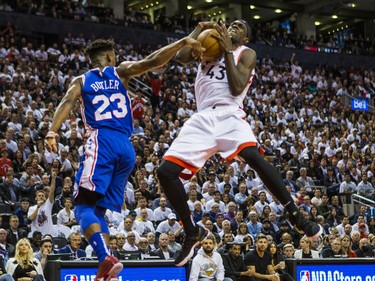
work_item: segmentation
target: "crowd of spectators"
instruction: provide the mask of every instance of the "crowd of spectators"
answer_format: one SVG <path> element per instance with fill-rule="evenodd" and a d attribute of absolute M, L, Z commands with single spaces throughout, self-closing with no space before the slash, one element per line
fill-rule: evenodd
<path fill-rule="evenodd" d="M 119 19 L 115 18 L 112 8 L 105 7 L 103 3 L 94 3 L 94 1 L 87 1 L 83 3 L 78 1 L 4 1 L 0 5 L 0 11 L 16 12 L 25 13 L 41 16 L 69 19 L 99 23 L 119 25 L 136 28 L 149 29 L 175 33 L 188 34 L 194 29 L 199 21 L 206 20 L 222 21 L 225 19 L 215 18 L 209 18 L 202 14 L 198 16 L 192 13 L 187 15 L 179 14 L 169 17 L 162 14 L 156 15 L 154 21 L 152 21 L 150 15 L 142 11 L 135 10 L 129 7 L 124 12 L 124 19 Z M 345 32 L 333 32 L 328 34 L 308 37 L 297 32 L 296 20 L 285 19 L 286 25 L 276 20 L 264 23 L 255 21 L 251 21 L 251 25 L 253 36 L 250 43 L 265 44 L 280 47 L 305 49 L 309 50 L 313 49 L 328 52 L 344 54 L 365 55 L 369 55 L 373 56 L 375 53 L 375 40 L 364 36 L 356 31 L 345 30 Z M 229 23 L 228 17 L 225 21 Z"/>
<path fill-rule="evenodd" d="M 320 242 L 312 244 L 303 240 L 287 221 L 283 206 L 272 196 L 253 170 L 238 160 L 229 163 L 216 154 L 189 180 L 183 180 L 189 205 L 196 223 L 212 230 L 219 248 L 225 254 L 231 241 L 244 243 L 247 250 L 253 247 L 255 238 L 265 234 L 269 243 L 274 242 L 284 254 L 292 248 L 292 255 L 304 257 L 316 250 L 318 256 L 355 256 L 373 256 L 375 245 L 375 209 L 361 207 L 352 215 L 347 207 L 354 193 L 371 200 L 375 200 L 375 117 L 373 113 L 353 110 L 343 104 L 341 97 L 346 94 L 373 99 L 375 92 L 375 73 L 372 69 L 339 68 L 329 65 L 306 69 L 298 63 L 294 54 L 289 62 L 280 62 L 268 57 L 258 59 L 254 81 L 245 98 L 243 107 L 247 114 L 247 119 L 265 152 L 265 156 L 279 171 L 293 198 L 306 218 L 318 222 L 324 229 L 324 236 Z M 0 192 L 1 204 L 0 255 L 5 259 L 14 255 L 14 247 L 20 238 L 29 237 L 33 249 L 41 261 L 53 250 L 71 254 L 73 258 L 94 255 L 82 238 L 72 211 L 74 204 L 71 199 L 74 180 L 86 136 L 78 102 L 58 133 L 59 152 L 55 153 L 44 146 L 44 138 L 49 128 L 54 111 L 72 79 L 91 67 L 83 50 L 90 40 L 82 36 L 47 46 L 43 44 L 36 46 L 24 36 L 13 37 L 16 30 L 11 24 L 1 28 L 0 49 L 0 99 L 1 103 L 0 126 Z M 163 155 L 186 121 L 196 110 L 194 95 L 194 81 L 198 66 L 197 62 L 185 66 L 173 61 L 161 69 L 143 75 L 139 79 L 150 86 L 149 99 L 137 91 L 132 100 L 134 111 L 134 131 L 132 141 L 136 154 L 136 163 L 124 195 L 125 201 L 121 213 L 106 212 L 111 234 L 111 251 L 120 257 L 136 255 L 141 258 L 154 255 L 170 259 L 180 247 L 179 242 L 183 235 L 183 229 L 164 195 L 155 173 Z M 137 60 L 152 50 L 131 42 L 116 45 L 118 60 Z M 64 247 L 69 236 L 69 247 Z M 350 241 L 344 245 L 345 236 Z"/>

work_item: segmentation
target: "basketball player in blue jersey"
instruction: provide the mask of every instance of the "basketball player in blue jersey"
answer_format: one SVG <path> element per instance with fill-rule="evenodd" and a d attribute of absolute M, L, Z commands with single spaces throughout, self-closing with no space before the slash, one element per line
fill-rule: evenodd
<path fill-rule="evenodd" d="M 185 190 L 178 176 L 187 178 L 188 174 L 192 175 L 198 170 L 203 167 L 205 163 L 213 154 L 218 153 L 229 162 L 236 158 L 246 163 L 255 170 L 265 185 L 283 204 L 290 214 L 289 218 L 294 226 L 309 237 L 316 238 L 321 234 L 321 228 L 315 223 L 306 221 L 299 212 L 276 169 L 259 154 L 257 139 L 245 119 L 246 115 L 242 108 L 244 99 L 253 78 L 256 61 L 256 53 L 244 45 L 249 42 L 251 30 L 246 21 L 236 20 L 227 28 L 225 24 L 219 25 L 212 22 L 201 22 L 189 36 L 195 39 L 204 29 L 215 28 L 218 32 L 218 36 L 212 34 L 218 41 L 224 53 L 222 57 L 214 61 L 202 61 L 198 69 L 195 84 L 195 97 L 198 110 L 184 125 L 178 136 L 164 155 L 164 159 L 157 171 L 158 177 L 168 199 L 181 218 L 186 235 L 181 251 L 176 255 L 175 264 L 182 267 L 192 256 L 195 248 L 206 232 L 196 225 L 191 217 L 191 213 L 187 204 Z M 176 58 L 184 64 L 194 59 L 191 48 L 185 47 L 178 52 Z"/>
<path fill-rule="evenodd" d="M 194 54 L 199 57 L 203 50 L 199 42 L 189 37 L 186 37 L 156 51 L 141 61 L 123 62 L 116 68 L 114 45 L 113 40 L 96 40 L 87 47 L 86 51 L 90 58 L 93 68 L 84 74 L 74 79 L 71 83 L 66 94 L 56 109 L 51 127 L 46 137 L 46 144 L 57 153 L 56 133 L 75 105 L 77 101 L 81 102 L 82 117 L 89 137 L 84 146 L 84 156 L 80 164 L 77 174 L 74 188 L 75 216 L 80 225 L 85 237 L 93 248 L 99 260 L 99 266 L 95 281 L 106 281 L 116 277 L 123 267 L 116 257 L 111 256 L 108 248 L 109 240 L 109 229 L 105 220 L 104 215 L 107 209 L 120 212 L 123 201 L 126 183 L 135 163 L 135 152 L 128 138 L 132 135 L 133 123 L 129 97 L 126 89 L 130 78 L 150 70 L 165 65 L 183 46 L 189 46 L 194 49 Z"/>

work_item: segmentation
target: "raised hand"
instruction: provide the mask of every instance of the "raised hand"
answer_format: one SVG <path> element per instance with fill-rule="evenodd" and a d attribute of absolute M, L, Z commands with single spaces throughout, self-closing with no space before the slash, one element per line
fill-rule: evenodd
<path fill-rule="evenodd" d="M 210 21 L 208 22 L 199 22 L 198 26 L 203 30 L 207 29 L 211 29 L 214 28 L 215 22 Z"/>
<path fill-rule="evenodd" d="M 57 148 L 56 135 L 58 135 L 54 132 L 53 131 L 49 131 L 46 136 L 45 139 L 45 143 L 46 147 L 50 149 L 54 152 L 57 153 L 58 149 Z"/>
<path fill-rule="evenodd" d="M 217 34 L 212 33 L 211 36 L 218 40 L 219 44 L 220 44 L 221 48 L 224 52 L 228 52 L 232 50 L 233 50 L 233 46 L 231 38 L 226 27 L 224 23 L 220 24 L 216 24 L 215 22 L 214 27 L 218 32 L 219 34 L 219 36 L 215 35 Z"/>
<path fill-rule="evenodd" d="M 195 58 L 201 58 L 202 55 L 205 50 L 206 49 L 201 46 L 201 43 L 194 39 L 190 37 L 185 37 L 185 41 L 186 45 L 192 48 L 192 56 Z"/>

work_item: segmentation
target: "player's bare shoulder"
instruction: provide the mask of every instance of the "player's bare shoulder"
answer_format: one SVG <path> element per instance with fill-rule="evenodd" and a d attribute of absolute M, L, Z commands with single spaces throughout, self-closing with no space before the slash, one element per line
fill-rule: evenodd
<path fill-rule="evenodd" d="M 256 53 L 253 49 L 249 48 L 245 48 L 240 55 L 239 59 L 239 63 L 244 67 L 249 68 L 247 69 L 252 69 L 255 67 L 256 63 Z"/>
<path fill-rule="evenodd" d="M 66 96 L 69 96 L 75 99 L 77 99 L 81 96 L 81 92 L 83 85 L 83 79 L 82 75 L 81 75 L 74 78 L 73 79 L 70 83 Z"/>
<path fill-rule="evenodd" d="M 70 83 L 69 86 L 70 87 L 74 85 L 75 86 L 81 86 L 82 88 L 83 83 L 83 79 L 82 75 L 81 75 L 74 77 Z"/>
<path fill-rule="evenodd" d="M 249 48 L 245 48 L 242 54 L 240 60 L 244 59 L 245 62 L 249 62 L 251 63 L 256 61 L 256 53 L 253 49 Z"/>

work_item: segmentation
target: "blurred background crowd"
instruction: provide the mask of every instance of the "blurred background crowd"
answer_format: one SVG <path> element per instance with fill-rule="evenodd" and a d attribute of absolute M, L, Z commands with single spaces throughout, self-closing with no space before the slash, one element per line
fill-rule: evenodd
<path fill-rule="evenodd" d="M 255 77 L 243 104 L 247 119 L 265 152 L 263 156 L 277 168 L 293 198 L 307 219 L 318 222 L 324 229 L 323 239 L 312 244 L 295 231 L 286 219 L 283 206 L 272 196 L 253 170 L 240 161 L 227 162 L 218 155 L 213 156 L 190 180 L 184 180 L 186 197 L 196 222 L 212 230 L 219 250 L 228 251 L 227 245 L 234 241 L 243 243 L 247 251 L 252 248 L 257 235 L 266 235 L 269 243 L 275 243 L 279 252 L 289 258 L 294 256 L 295 248 L 307 253 L 313 250 L 318 252 L 317 257 L 348 257 L 375 256 L 375 214 L 373 202 L 375 198 L 375 115 L 369 111 L 354 111 L 343 102 L 345 95 L 373 100 L 375 95 L 375 73 L 373 69 L 318 64 L 307 67 L 298 63 L 298 57 L 293 54 L 289 61 L 278 61 L 271 56 L 258 58 Z M 86 137 L 79 103 L 59 131 L 59 150 L 56 154 L 45 147 L 44 138 L 49 128 L 55 110 L 72 79 L 91 68 L 84 50 L 85 46 L 96 38 L 81 34 L 68 33 L 63 41 L 47 45 L 35 44 L 11 22 L 0 28 L 0 98 L 1 102 L 0 125 L 0 202 L 1 222 L 0 235 L 1 255 L 5 260 L 14 256 L 17 243 L 21 238 L 29 237 L 37 258 L 45 261 L 47 253 L 58 252 L 69 253 L 75 258 L 91 257 L 95 255 L 82 237 L 73 213 L 74 205 L 72 199 L 73 185 Z M 111 232 L 111 250 L 120 257 L 144 258 L 152 255 L 165 258 L 163 251 L 170 251 L 170 259 L 178 249 L 184 231 L 164 194 L 155 172 L 165 152 L 178 134 L 183 125 L 196 110 L 194 95 L 194 81 L 199 62 L 183 65 L 172 60 L 168 65 L 140 77 L 137 81 L 139 87 L 132 94 L 134 129 L 132 141 L 136 154 L 136 164 L 127 184 L 122 213 L 106 212 Z M 0 10 L 21 12 L 52 17 L 72 17 L 76 20 L 100 21 L 109 24 L 119 24 L 107 8 L 100 14 L 68 1 L 48 7 L 37 5 L 26 6 L 3 1 Z M 284 34 L 268 25 L 253 24 L 253 41 L 269 40 L 274 45 L 301 49 L 307 44 L 321 44 Z M 117 62 L 141 59 L 159 46 L 151 47 L 126 40 L 116 45 Z M 130 11 L 122 24 L 144 28 L 168 29 L 175 33 L 179 19 L 162 19 L 152 24 L 134 11 Z M 52 214 L 40 212 L 35 216 L 31 216 L 40 200 L 46 202 L 52 198 Z M 358 40 L 358 54 L 372 53 L 373 43 Z M 353 193 L 372 201 L 353 209 L 351 204 Z M 54 195 L 50 196 L 52 171 L 56 172 Z M 192 29 L 200 19 L 190 19 Z M 45 226 L 52 223 L 56 226 L 50 232 Z"/>

